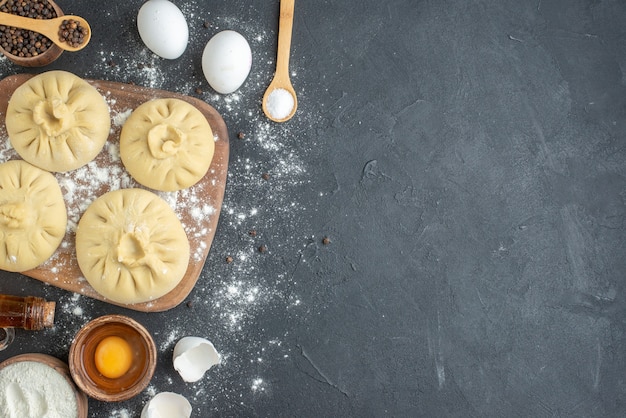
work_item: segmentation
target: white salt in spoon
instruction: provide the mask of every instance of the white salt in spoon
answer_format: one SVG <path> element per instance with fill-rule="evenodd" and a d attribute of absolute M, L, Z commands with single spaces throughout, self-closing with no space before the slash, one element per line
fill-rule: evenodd
<path fill-rule="evenodd" d="M 280 7 L 278 39 L 276 69 L 275 74 L 263 97 L 262 106 L 264 112 L 269 119 L 276 122 L 285 122 L 292 118 L 296 111 L 297 107 L 297 97 L 289 76 L 289 62 L 291 38 L 293 25 L 294 6 L 295 0 L 280 0 Z"/>

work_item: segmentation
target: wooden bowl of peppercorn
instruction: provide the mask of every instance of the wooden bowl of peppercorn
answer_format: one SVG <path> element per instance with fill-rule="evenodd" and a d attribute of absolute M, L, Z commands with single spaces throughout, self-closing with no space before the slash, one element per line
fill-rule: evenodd
<path fill-rule="evenodd" d="M 26 67 L 41 67 L 50 64 L 60 56 L 63 50 L 46 37 L 38 33 L 18 28 L 0 25 L 0 50 L 9 60 L 18 65 Z M 0 5 L 0 11 L 36 19 L 49 19 L 65 15 L 59 6 L 51 0 L 1 0 Z"/>

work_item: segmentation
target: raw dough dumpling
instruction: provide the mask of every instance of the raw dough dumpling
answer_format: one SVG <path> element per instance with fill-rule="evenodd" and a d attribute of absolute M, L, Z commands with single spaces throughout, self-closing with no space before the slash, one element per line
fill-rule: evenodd
<path fill-rule="evenodd" d="M 9 101 L 6 117 L 7 131 L 11 144 L 23 159 L 40 168 L 54 172 L 64 172 L 78 168 L 93 160 L 103 147 L 108 137 L 111 123 L 108 105 L 102 95 L 92 86 L 84 80 L 71 73 L 63 71 L 48 71 L 32 78 L 16 89 Z"/>
<path fill-rule="evenodd" d="M 120 153 L 123 164 L 134 179 L 146 187 L 162 191 L 175 191 L 190 187 L 201 179 L 207 172 L 212 160 L 215 146 L 212 130 L 205 116 L 194 106 L 182 100 L 176 99 L 157 99 L 142 104 L 132 112 L 124 124 L 120 136 Z"/>
<path fill-rule="evenodd" d="M 135 188 L 111 191 L 96 199 L 87 209 L 80 220 L 76 232 L 76 253 L 79 266 L 86 279 L 97 292 L 114 302 L 125 304 L 146 302 L 161 297 L 173 289 L 182 279 L 188 266 L 190 253 L 188 240 L 184 230 L 175 213 L 164 200 L 152 192 L 142 189 Z"/>
<path fill-rule="evenodd" d="M 48 259 L 55 252 L 65 235 L 67 223 L 67 214 L 62 192 L 56 178 L 50 173 L 40 169 L 22 160 L 14 160 L 0 164 L 0 243 L 0 269 L 16 272 L 21 272 L 35 268 Z"/>

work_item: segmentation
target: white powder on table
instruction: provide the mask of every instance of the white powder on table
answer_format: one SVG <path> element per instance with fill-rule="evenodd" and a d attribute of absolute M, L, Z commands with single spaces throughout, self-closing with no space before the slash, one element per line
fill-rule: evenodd
<path fill-rule="evenodd" d="M 290 92 L 285 89 L 281 88 L 277 88 L 272 90 L 268 97 L 267 102 L 267 109 L 269 113 L 273 118 L 278 119 L 283 119 L 290 115 L 293 109 L 295 104 L 294 99 Z"/>
<path fill-rule="evenodd" d="M 77 417 L 77 403 L 75 395 L 68 381 L 58 372 L 50 366 L 34 361 L 23 361 L 9 365 L 0 371 L 0 416 L 7 418 L 68 418 Z"/>

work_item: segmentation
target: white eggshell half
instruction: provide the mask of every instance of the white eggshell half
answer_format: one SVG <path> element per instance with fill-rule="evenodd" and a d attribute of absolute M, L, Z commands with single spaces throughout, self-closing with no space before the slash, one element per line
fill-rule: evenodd
<path fill-rule="evenodd" d="M 185 337 L 179 340 L 174 348 L 173 359 L 173 365 L 185 382 L 195 382 L 199 380 L 204 376 L 205 372 L 215 365 L 219 364 L 221 359 L 219 354 L 211 342 L 203 338 L 189 336 L 191 337 Z"/>
<path fill-rule="evenodd" d="M 141 413 L 141 418 L 190 418 L 192 410 L 192 407 L 188 400 L 182 395 L 171 392 L 162 392 L 155 395 L 144 407 Z"/>
<path fill-rule="evenodd" d="M 237 32 L 230 30 L 226 30 L 216 34 L 209 40 L 204 49 L 202 57 L 202 67 L 205 77 L 212 88 L 219 93 L 224 94 L 229 94 L 239 89 L 249 75 L 252 63 L 252 56 L 250 46 L 244 37 Z"/>
<path fill-rule="evenodd" d="M 149 0 L 142 5 L 137 16 L 137 25 L 140 37 L 147 47 L 153 52 L 163 58 L 170 59 L 175 59 L 181 56 L 187 47 L 189 35 L 188 25 L 180 9 L 168 0 Z"/>

